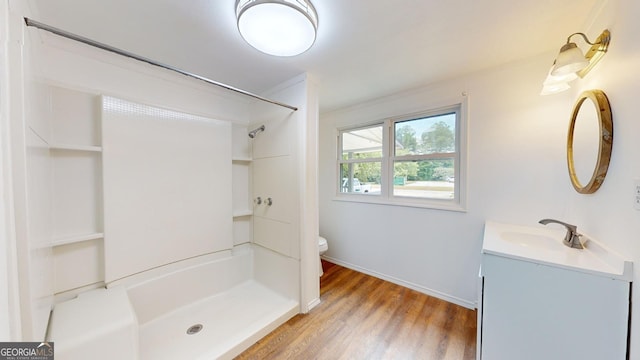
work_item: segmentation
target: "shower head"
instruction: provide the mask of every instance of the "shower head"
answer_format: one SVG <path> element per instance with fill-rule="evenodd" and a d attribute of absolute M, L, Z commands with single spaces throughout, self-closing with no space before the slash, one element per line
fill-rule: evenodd
<path fill-rule="evenodd" d="M 265 126 L 263 125 L 261 125 L 261 126 L 249 132 L 248 135 L 251 139 L 255 138 L 256 135 L 260 132 L 265 130 Z"/>

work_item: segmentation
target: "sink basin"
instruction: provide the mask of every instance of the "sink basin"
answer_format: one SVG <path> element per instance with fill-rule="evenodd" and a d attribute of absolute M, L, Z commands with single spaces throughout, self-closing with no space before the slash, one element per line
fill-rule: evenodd
<path fill-rule="evenodd" d="M 514 259 L 595 274 L 609 278 L 631 280 L 633 274 L 631 262 L 625 259 L 602 244 L 585 234 L 583 240 L 588 241 L 588 245 L 583 249 L 570 248 L 562 243 L 567 232 L 563 229 L 556 229 L 540 225 L 534 226 L 526 226 L 486 221 L 482 250 L 483 260 L 489 256 L 496 256 Z"/>
<path fill-rule="evenodd" d="M 565 246 L 560 239 L 545 235 L 527 233 L 523 232 L 517 232 L 508 231 L 499 233 L 503 240 L 524 247 L 531 247 L 554 251 L 560 251 Z"/>

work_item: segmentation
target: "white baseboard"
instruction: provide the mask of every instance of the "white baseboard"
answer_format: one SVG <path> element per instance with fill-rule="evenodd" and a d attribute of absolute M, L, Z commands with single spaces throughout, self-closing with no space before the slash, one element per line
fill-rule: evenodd
<path fill-rule="evenodd" d="M 476 309 L 477 305 L 475 301 L 469 301 L 431 289 L 409 282 L 371 270 L 327 256 L 322 256 L 323 259 L 338 265 L 375 277 L 422 293 L 470 309 Z"/>
<path fill-rule="evenodd" d="M 317 299 L 314 299 L 310 302 L 308 303 L 307 308 L 307 312 L 311 311 L 312 309 L 321 303 L 321 302 L 320 298 L 315 298 Z"/>

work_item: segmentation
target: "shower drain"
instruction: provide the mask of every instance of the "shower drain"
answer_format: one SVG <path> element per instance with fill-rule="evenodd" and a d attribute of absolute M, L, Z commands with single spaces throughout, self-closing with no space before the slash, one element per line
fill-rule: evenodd
<path fill-rule="evenodd" d="M 201 324 L 196 324 L 191 326 L 187 329 L 186 333 L 189 335 L 197 334 L 199 332 L 203 329 L 203 325 Z"/>

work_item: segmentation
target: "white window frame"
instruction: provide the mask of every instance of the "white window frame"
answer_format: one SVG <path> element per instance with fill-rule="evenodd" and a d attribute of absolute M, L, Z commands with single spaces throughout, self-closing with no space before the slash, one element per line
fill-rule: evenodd
<path fill-rule="evenodd" d="M 457 101 L 453 101 L 448 104 L 427 110 L 388 118 L 377 121 L 338 128 L 337 144 L 336 181 L 336 195 L 335 200 L 340 201 L 358 202 L 385 205 L 413 207 L 466 212 L 467 180 L 467 98 L 463 97 Z M 393 173 L 394 161 L 401 160 L 428 160 L 446 158 L 452 158 L 447 154 L 431 154 L 395 156 L 395 142 L 394 125 L 400 122 L 445 114 L 456 112 L 456 125 L 455 134 L 456 150 L 454 154 L 454 199 L 421 198 L 417 197 L 393 195 Z M 382 125 L 383 139 L 382 148 L 383 154 L 382 158 L 356 160 L 352 161 L 342 159 L 342 133 Z M 354 193 L 347 193 L 341 192 L 342 176 L 341 171 L 341 164 L 350 162 L 381 162 L 381 190 L 380 194 Z"/>
<path fill-rule="evenodd" d="M 372 123 L 349 128 L 339 131 L 338 140 L 339 147 L 338 164 L 338 179 L 340 183 L 338 187 L 338 192 L 342 194 L 346 194 L 341 192 L 343 178 L 342 178 L 340 169 L 342 164 L 359 163 L 381 163 L 381 178 L 384 178 L 385 174 L 385 164 L 389 160 L 385 159 L 387 152 L 386 137 L 385 133 L 384 122 L 375 122 L 377 123 Z M 347 131 L 362 130 L 376 127 L 382 127 L 382 133 L 383 137 L 382 142 L 382 156 L 375 158 L 350 159 L 344 160 L 342 158 L 343 150 L 342 146 L 343 142 L 342 138 L 342 134 Z M 377 196 L 376 194 L 362 193 L 363 195 L 370 196 Z M 362 194 L 355 194 L 350 193 L 350 195 L 355 195 L 357 196 Z"/>

